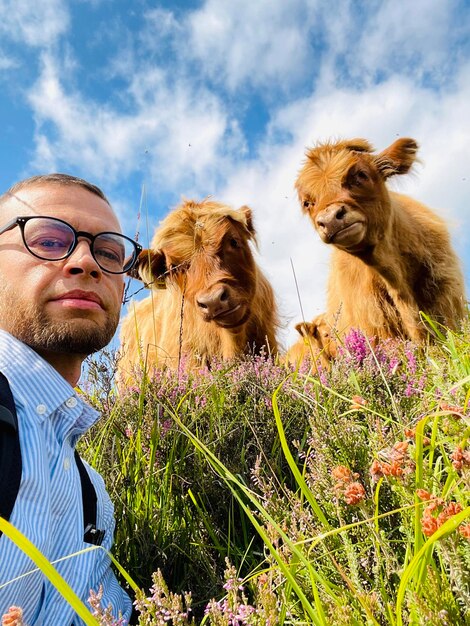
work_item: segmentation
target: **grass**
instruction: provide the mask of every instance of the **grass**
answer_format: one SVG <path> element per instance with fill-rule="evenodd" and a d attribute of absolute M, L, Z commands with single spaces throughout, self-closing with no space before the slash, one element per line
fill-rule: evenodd
<path fill-rule="evenodd" d="M 470 454 L 468 448 L 470 404 L 470 325 L 460 334 L 442 333 L 438 342 L 424 349 L 399 341 L 386 341 L 373 348 L 362 334 L 353 332 L 346 338 L 338 360 L 329 371 L 291 371 L 267 358 L 247 358 L 240 362 L 215 364 L 210 370 L 191 374 L 160 372 L 151 380 L 145 378 L 123 398 L 115 397 L 102 360 L 91 364 L 89 396 L 105 417 L 82 445 L 82 453 L 104 475 L 117 511 L 115 555 L 140 587 L 141 624 L 302 624 L 335 625 L 470 624 Z"/>
<path fill-rule="evenodd" d="M 160 370 L 151 380 L 142 371 L 139 384 L 118 398 L 113 386 L 114 354 L 104 353 L 89 362 L 89 382 L 84 392 L 104 417 L 80 444 L 82 454 L 103 476 L 114 503 L 117 522 L 114 551 L 125 584 L 136 590 L 140 625 L 210 624 L 216 626 L 332 625 L 336 626 L 469 625 L 470 621 L 470 425 L 470 319 L 461 333 L 441 333 L 437 342 L 423 349 L 400 341 L 386 341 L 373 347 L 360 332 L 349 333 L 330 372 L 304 366 L 296 372 L 267 358 L 249 357 L 234 363 L 214 363 L 210 371 L 176 374 Z M 85 624 L 119 625 L 100 605 L 100 590 L 92 590 L 90 615 L 55 576 L 51 563 L 35 562 L 82 612 Z"/>

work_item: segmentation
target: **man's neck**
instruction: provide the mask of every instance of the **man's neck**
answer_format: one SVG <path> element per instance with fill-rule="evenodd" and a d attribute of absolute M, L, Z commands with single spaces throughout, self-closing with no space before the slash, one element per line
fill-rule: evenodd
<path fill-rule="evenodd" d="M 36 350 L 40 356 L 50 364 L 72 387 L 76 387 L 81 375 L 81 367 L 86 355 L 68 354 L 44 351 Z"/>

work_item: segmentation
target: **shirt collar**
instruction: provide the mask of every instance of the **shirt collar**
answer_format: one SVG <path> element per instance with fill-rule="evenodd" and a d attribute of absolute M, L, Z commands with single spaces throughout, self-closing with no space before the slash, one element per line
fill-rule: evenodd
<path fill-rule="evenodd" d="M 70 384 L 46 361 L 34 350 L 5 331 L 0 329 L 0 369 L 9 381 L 16 402 L 24 406 L 30 406 L 37 414 L 37 420 L 42 421 L 48 416 L 73 397 L 77 398 L 77 404 L 88 416 L 80 421 L 84 431 L 98 419 L 98 413 L 83 401 Z"/>

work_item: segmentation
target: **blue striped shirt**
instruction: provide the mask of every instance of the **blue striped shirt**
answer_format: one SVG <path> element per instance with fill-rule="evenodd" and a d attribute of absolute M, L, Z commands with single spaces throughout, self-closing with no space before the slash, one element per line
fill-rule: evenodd
<path fill-rule="evenodd" d="M 46 558 L 55 563 L 55 567 L 76 593 L 87 604 L 90 588 L 97 592 L 101 584 L 104 588 L 102 607 L 112 605 L 115 618 L 121 612 L 124 618 L 129 619 L 132 608 L 130 598 L 120 586 L 111 568 L 110 560 L 104 550 L 96 549 L 77 556 L 68 556 L 91 546 L 83 541 L 84 530 L 83 511 L 80 478 L 74 458 L 74 449 L 78 439 L 98 418 L 97 412 L 85 403 L 64 378 L 34 351 L 4 331 L 0 330 L 0 371 L 8 378 L 15 401 L 18 418 L 23 467 L 21 484 L 10 521 L 33 542 Z M 73 611 L 70 606 L 39 571 L 10 583 L 14 579 L 34 569 L 34 563 L 3 534 L 0 538 L 0 616 L 12 605 L 20 606 L 24 612 L 24 622 L 30 626 L 81 626 L 85 623 Z M 97 527 L 106 531 L 102 546 L 110 552 L 114 530 L 114 510 L 101 476 L 87 465 L 87 469 L 97 494 Z"/>

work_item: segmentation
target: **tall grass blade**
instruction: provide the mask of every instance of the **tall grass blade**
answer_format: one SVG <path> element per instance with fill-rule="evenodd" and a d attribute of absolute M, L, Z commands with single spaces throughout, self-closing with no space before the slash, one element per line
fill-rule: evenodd
<path fill-rule="evenodd" d="M 416 571 L 421 565 L 423 558 L 426 558 L 428 552 L 433 550 L 435 543 L 439 540 L 444 538 L 456 530 L 461 523 L 470 515 L 470 506 L 448 519 L 428 540 L 421 548 L 417 554 L 413 558 L 403 572 L 397 595 L 396 610 L 397 626 L 403 626 L 403 618 L 402 613 L 404 600 L 408 585 L 411 579 L 414 575 Z"/>
<path fill-rule="evenodd" d="M 9 522 L 0 517 L 0 530 L 12 541 L 36 564 L 38 568 L 70 605 L 81 619 L 85 622 L 86 626 L 100 626 L 98 622 L 80 599 L 48 560 L 43 555 L 29 539 Z"/>

